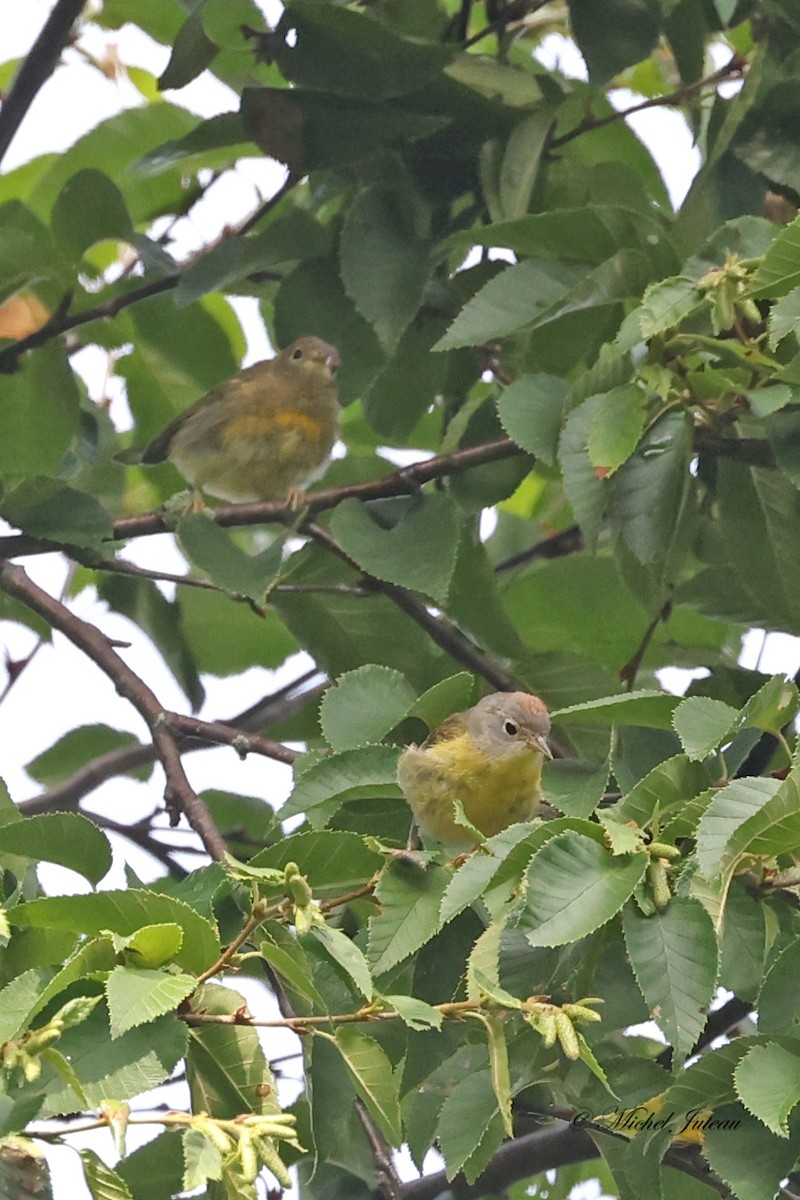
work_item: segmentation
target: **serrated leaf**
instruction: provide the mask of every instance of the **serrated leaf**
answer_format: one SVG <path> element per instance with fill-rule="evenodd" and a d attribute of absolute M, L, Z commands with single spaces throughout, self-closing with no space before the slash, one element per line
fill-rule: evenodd
<path fill-rule="evenodd" d="M 745 1107 L 779 1137 L 789 1138 L 788 1117 L 800 1100 L 800 1057 L 775 1043 L 753 1047 L 740 1061 L 733 1075 L 737 1093 Z"/>
<path fill-rule="evenodd" d="M 800 283 L 800 218 L 797 218 L 778 232 L 751 281 L 748 294 L 754 298 L 777 298 L 785 296 Z"/>
<path fill-rule="evenodd" d="M 142 926 L 163 923 L 177 923 L 184 932 L 184 942 L 174 961 L 186 970 L 200 972 L 218 959 L 221 948 L 216 928 L 187 904 L 168 896 L 139 889 L 123 891 L 106 891 L 95 895 L 63 896 L 35 900 L 15 907 L 11 919 L 14 925 L 29 928 L 67 930 L 84 935 L 109 930 L 125 935 L 133 933 Z"/>
<path fill-rule="evenodd" d="M 107 873 L 112 863 L 111 849 L 107 837 L 92 821 L 78 813 L 43 813 L 30 816 L 23 821 L 0 827 L 0 854 L 13 854 L 32 859 L 55 863 L 74 870 L 95 886 Z"/>
<path fill-rule="evenodd" d="M 781 785 L 779 780 L 750 777 L 734 780 L 716 793 L 700 821 L 696 833 L 698 862 L 703 873 L 710 879 L 729 873 L 735 864 L 737 852 L 732 843 L 737 832 L 776 795 Z"/>
<path fill-rule="evenodd" d="M 402 1130 L 398 1088 L 390 1060 L 375 1040 L 353 1025 L 343 1025 L 336 1030 L 335 1043 L 340 1052 L 357 1091 L 374 1119 L 392 1146 L 399 1147 L 402 1140 Z"/>
<path fill-rule="evenodd" d="M 382 877 L 376 889 L 375 895 L 381 907 L 378 915 L 371 918 L 369 925 L 369 939 L 367 957 L 375 976 L 381 975 L 422 947 L 436 934 L 441 924 L 440 905 L 450 878 L 449 873 L 431 863 L 424 871 L 413 863 L 400 862 L 394 864 Z"/>
<path fill-rule="evenodd" d="M 555 723 L 578 721 L 582 723 L 596 723 L 645 726 L 650 728 L 667 729 L 671 727 L 671 719 L 673 711 L 680 701 L 680 697 L 652 690 L 639 690 L 609 697 L 604 697 L 553 711 L 551 717 Z"/>
<path fill-rule="evenodd" d="M 435 684 L 416 699 L 408 715 L 417 717 L 425 722 L 431 730 L 436 729 L 446 717 L 457 711 L 461 711 L 469 707 L 472 699 L 475 682 L 474 676 L 466 672 L 460 672 Z"/>
<path fill-rule="evenodd" d="M 472 1181 L 482 1168 L 470 1170 L 469 1163 L 486 1142 L 488 1153 L 502 1140 L 503 1128 L 492 1086 L 489 1068 L 474 1071 L 457 1082 L 443 1103 L 437 1127 L 437 1136 L 441 1152 L 447 1164 L 448 1177 L 453 1178 L 462 1169 Z"/>
<path fill-rule="evenodd" d="M 263 601 L 269 585 L 280 569 L 282 558 L 282 542 L 277 541 L 258 554 L 249 555 L 237 546 L 229 533 L 221 528 L 209 513 L 189 513 L 181 519 L 177 528 L 178 541 L 190 561 L 204 572 L 217 585 L 232 594 L 246 596 L 257 602 Z"/>
<path fill-rule="evenodd" d="M 439 1011 L 431 1005 L 412 996 L 397 994 L 387 994 L 380 997 L 381 1002 L 397 1013 L 405 1025 L 414 1030 L 421 1031 L 432 1029 L 440 1030 L 444 1019 Z"/>
<path fill-rule="evenodd" d="M 355 942 L 340 930 L 325 924 L 325 926 L 313 926 L 308 936 L 316 940 L 325 951 L 344 972 L 367 1001 L 372 1001 L 374 988 L 369 966 L 362 952 Z"/>
<path fill-rule="evenodd" d="M 187 1192 L 205 1186 L 211 1180 L 222 1179 L 222 1152 L 198 1129 L 187 1128 L 183 1136 L 184 1166 L 183 1187 Z"/>
<path fill-rule="evenodd" d="M 343 675 L 324 693 L 320 708 L 320 721 L 323 733 L 330 746 L 337 752 L 369 743 L 377 743 L 406 717 L 415 702 L 415 694 L 405 677 L 399 672 L 378 664 L 367 664 Z"/>
<path fill-rule="evenodd" d="M 588 432 L 587 449 L 592 466 L 603 472 L 604 477 L 614 473 L 634 452 L 644 428 L 648 396 L 642 388 L 634 384 L 626 384 L 603 395 L 595 406 Z"/>
<path fill-rule="evenodd" d="M 164 1014 L 175 1010 L 181 1002 L 195 990 L 197 983 L 196 977 L 183 974 L 170 974 L 162 971 L 127 966 L 114 968 L 107 977 L 106 988 L 112 1037 L 116 1038 L 128 1030 L 150 1022 Z"/>
<path fill-rule="evenodd" d="M 673 726 L 680 739 L 685 753 L 690 760 L 700 761 L 707 757 L 728 738 L 739 721 L 739 711 L 724 703 L 707 697 L 690 697 L 681 701 L 673 714 Z"/>
<path fill-rule="evenodd" d="M 398 187 L 374 184 L 362 190 L 348 205 L 342 230 L 340 249 L 341 274 L 345 289 L 362 316 L 370 322 L 384 347 L 391 351 L 419 308 L 423 291 L 432 269 L 428 247 L 415 231 L 415 198 L 404 196 Z"/>
<path fill-rule="evenodd" d="M 516 922 L 532 946 L 557 946 L 579 940 L 610 920 L 630 896 L 643 877 L 647 864 L 647 855 L 639 853 L 619 859 L 590 838 L 568 831 L 550 839 L 534 856 L 528 868 L 528 892 Z"/>
<path fill-rule="evenodd" d="M 546 761 L 542 775 L 542 792 L 546 801 L 567 816 L 588 817 L 602 800 L 608 784 L 610 772 L 610 759 L 600 765 L 576 759 Z"/>
<path fill-rule="evenodd" d="M 520 376 L 502 391 L 497 403 L 498 413 L 501 423 L 508 434 L 519 446 L 550 466 L 555 466 L 562 421 L 566 411 L 567 383 L 558 376 L 542 374 Z"/>
<path fill-rule="evenodd" d="M 355 499 L 345 500 L 337 506 L 331 524 L 332 534 L 360 567 L 377 578 L 423 593 L 440 602 L 445 601 L 455 566 L 459 528 L 455 506 L 444 492 L 418 496 L 389 507 L 381 507 L 375 501 L 369 509 Z M 420 545 L 425 545 L 425 555 L 420 554 Z M 385 514 L 392 524 L 383 523 Z"/>
<path fill-rule="evenodd" d="M 105 1164 L 93 1150 L 85 1149 L 78 1151 L 82 1163 L 85 1179 L 93 1200 L 135 1200 L 127 1184 L 119 1174 Z"/>
<path fill-rule="evenodd" d="M 297 777 L 292 793 L 280 812 L 281 819 L 300 813 L 311 811 L 329 801 L 342 803 L 346 800 L 376 795 L 398 797 L 402 794 L 396 782 L 396 770 L 399 748 L 386 746 L 366 746 L 333 754 L 311 766 Z"/>
<path fill-rule="evenodd" d="M 639 986 L 654 1018 L 660 1025 L 667 1039 L 674 1048 L 674 1060 L 676 1068 L 688 1057 L 706 1023 L 708 1006 L 712 998 L 717 975 L 718 949 L 712 921 L 701 904 L 693 899 L 674 898 L 665 910 L 645 918 L 630 904 L 623 912 L 623 926 L 627 951 Z"/>

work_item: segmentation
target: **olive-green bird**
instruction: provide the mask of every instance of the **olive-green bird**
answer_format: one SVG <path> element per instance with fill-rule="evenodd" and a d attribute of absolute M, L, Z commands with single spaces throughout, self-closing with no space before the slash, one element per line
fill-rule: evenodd
<path fill-rule="evenodd" d="M 175 418 L 142 449 L 124 452 L 119 460 L 150 465 L 170 460 L 189 483 L 197 500 L 202 492 L 233 502 L 285 499 L 296 506 L 302 499 L 302 489 L 323 472 L 338 434 L 339 407 L 335 378 L 340 359 L 337 349 L 315 336 L 302 336 L 271 359 L 247 367 L 214 388 Z"/>
<path fill-rule="evenodd" d="M 457 821 L 452 801 L 459 801 L 469 822 L 485 836 L 492 836 L 512 824 L 533 818 L 541 806 L 540 777 L 545 758 L 553 758 L 547 740 L 550 729 L 549 715 L 542 700 L 524 692 L 488 694 L 469 710 L 451 715 L 420 746 L 408 745 L 398 763 L 398 783 L 408 800 L 422 837 L 457 848 L 475 846 L 475 835 Z"/>

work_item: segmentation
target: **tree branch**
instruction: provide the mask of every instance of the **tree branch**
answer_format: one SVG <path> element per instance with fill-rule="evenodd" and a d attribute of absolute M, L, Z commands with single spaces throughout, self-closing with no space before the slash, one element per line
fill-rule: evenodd
<path fill-rule="evenodd" d="M 87 763 L 65 779 L 41 794 L 20 802 L 17 807 L 27 815 L 45 812 L 71 810 L 88 794 L 110 779 L 131 772 L 137 767 L 154 763 L 158 756 L 154 745 L 149 743 L 123 747 L 99 756 Z M 245 735 L 258 728 L 269 727 L 293 715 L 321 688 L 300 690 L 319 673 L 314 669 L 303 674 L 290 684 L 263 698 L 254 705 L 224 723 L 227 728 L 233 727 Z M 212 743 L 181 734 L 179 741 L 180 751 L 190 753 L 211 748 Z"/>
<path fill-rule="evenodd" d="M 306 526 L 306 531 L 315 541 L 370 581 L 372 587 L 383 594 L 424 630 L 433 641 L 460 663 L 485 679 L 500 691 L 524 690 L 524 686 L 485 655 L 454 625 L 445 618 L 434 615 L 425 604 L 403 588 L 370 575 L 359 566 L 324 528 L 312 522 Z"/>
<path fill-rule="evenodd" d="M 624 109 L 618 110 L 601 118 L 588 117 L 572 130 L 561 136 L 551 140 L 548 146 L 549 150 L 557 149 L 585 133 L 600 129 L 636 113 L 658 107 L 679 106 L 696 93 L 708 87 L 714 87 L 730 79 L 743 77 L 748 65 L 746 60 L 735 53 L 726 65 L 705 77 L 694 81 L 667 94 L 648 99 Z"/>
<path fill-rule="evenodd" d="M 212 858 L 220 861 L 226 853 L 226 845 L 206 805 L 194 792 L 186 776 L 175 738 L 168 726 L 167 714 L 150 688 L 127 665 L 100 630 L 77 616 L 33 582 L 21 567 L 0 561 L 0 589 L 38 614 L 54 629 L 58 630 L 89 657 L 111 681 L 120 695 L 131 703 L 148 725 L 158 757 L 164 769 L 166 778 L 165 802 L 172 813 L 182 810 Z"/>
<path fill-rule="evenodd" d="M 440 455 L 411 465 L 374 480 L 316 492 L 308 496 L 307 511 L 309 516 L 331 509 L 347 498 L 367 500 L 411 494 L 426 483 L 488 463 L 522 455 L 523 451 L 506 437 L 495 441 Z M 271 501 L 233 505 L 223 505 L 214 509 L 215 520 L 222 527 L 246 527 L 274 522 L 285 522 L 289 514 L 285 503 Z M 120 519 L 114 523 L 112 540 L 116 541 L 173 531 L 160 510 Z M 73 553 L 70 547 L 54 541 L 21 534 L 0 538 L 0 556 L 7 558 L 53 552 Z"/>
<path fill-rule="evenodd" d="M 0 112 L 0 162 L 3 159 L 18 129 L 40 89 L 55 69 L 62 51 L 69 38 L 73 26 L 84 7 L 85 0 L 57 0 L 37 39 L 23 63 L 3 103 Z"/>

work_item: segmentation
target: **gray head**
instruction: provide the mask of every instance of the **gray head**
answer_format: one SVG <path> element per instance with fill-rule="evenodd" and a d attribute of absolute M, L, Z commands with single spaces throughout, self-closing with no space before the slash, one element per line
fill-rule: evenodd
<path fill-rule="evenodd" d="M 552 759 L 547 739 L 550 729 L 550 719 L 545 705 L 537 696 L 521 692 L 508 693 L 493 693 L 482 698 L 466 715 L 467 729 L 481 748 L 496 755 L 509 755 L 533 751 Z"/>

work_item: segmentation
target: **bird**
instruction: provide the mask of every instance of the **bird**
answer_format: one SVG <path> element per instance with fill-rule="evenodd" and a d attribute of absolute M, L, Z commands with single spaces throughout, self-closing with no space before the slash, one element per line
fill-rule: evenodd
<path fill-rule="evenodd" d="M 421 745 L 409 744 L 398 759 L 397 780 L 412 810 L 418 828 L 425 842 L 438 842 L 454 848 L 475 847 L 475 832 L 458 822 L 453 803 L 459 801 L 468 820 L 484 837 L 492 836 L 514 823 L 534 818 L 542 802 L 540 782 L 544 760 L 553 757 L 547 741 L 551 719 L 541 698 L 524 692 L 499 692 L 486 695 L 468 710 L 450 715 Z"/>
<path fill-rule="evenodd" d="M 303 502 L 303 488 L 320 475 L 326 466 L 338 432 L 339 407 L 335 376 L 341 359 L 335 347 L 314 336 L 301 336 L 272 358 L 242 369 L 180 413 L 143 448 L 128 450 L 117 456 L 120 461 L 148 465 L 171 461 L 193 489 L 190 508 L 203 508 L 202 492 L 233 502 L 285 500 L 294 508 Z"/>

